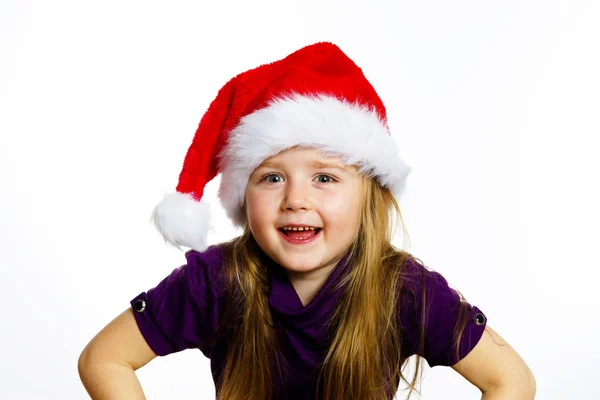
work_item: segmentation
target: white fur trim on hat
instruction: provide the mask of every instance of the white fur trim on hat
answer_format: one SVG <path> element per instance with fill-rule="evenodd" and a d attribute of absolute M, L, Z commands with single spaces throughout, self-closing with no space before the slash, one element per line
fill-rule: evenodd
<path fill-rule="evenodd" d="M 161 234 L 166 242 L 181 250 L 181 245 L 201 252 L 207 248 L 207 237 L 209 231 L 215 231 L 210 222 L 211 216 L 209 204 L 203 201 L 196 201 L 191 194 L 186 194 L 178 192 L 165 194 L 162 200 L 157 204 L 153 210 L 150 220 Z"/>
<path fill-rule="evenodd" d="M 347 165 L 357 165 L 360 172 L 376 177 L 383 186 L 388 186 L 394 195 L 399 198 L 405 186 L 405 181 L 412 168 L 404 163 L 398 153 L 398 146 L 390 135 L 384 123 L 375 111 L 367 106 L 338 99 L 332 96 L 318 94 L 310 96 L 294 94 L 272 100 L 267 106 L 242 118 L 237 126 L 230 132 L 228 140 L 220 155 L 219 169 L 222 173 L 218 196 L 227 214 L 235 226 L 241 227 L 243 223 L 243 204 L 248 180 L 253 171 L 266 159 L 284 150 L 295 146 L 304 147 L 316 147 L 323 153 L 340 156 Z"/>

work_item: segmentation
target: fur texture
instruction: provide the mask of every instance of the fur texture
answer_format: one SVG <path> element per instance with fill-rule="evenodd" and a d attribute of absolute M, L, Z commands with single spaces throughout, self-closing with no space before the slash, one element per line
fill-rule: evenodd
<path fill-rule="evenodd" d="M 385 121 L 382 121 L 375 110 L 359 104 L 355 104 L 326 95 L 301 95 L 294 93 L 271 101 L 268 106 L 258 110 L 242 118 L 237 126 L 230 132 L 228 140 L 220 155 L 219 169 L 222 174 L 218 196 L 227 214 L 235 226 L 241 227 L 243 223 L 242 207 L 244 202 L 246 185 L 251 174 L 265 159 L 291 147 L 318 147 L 325 155 L 341 156 L 346 164 L 359 166 L 360 172 L 377 178 L 383 186 L 387 186 L 398 199 L 404 190 L 406 179 L 412 169 L 399 157 L 397 144 L 389 134 Z"/>
<path fill-rule="evenodd" d="M 211 217 L 210 208 L 209 204 L 203 200 L 199 202 L 194 199 L 191 194 L 185 194 L 178 192 L 165 194 L 163 198 L 155 207 L 152 213 L 150 220 L 161 234 L 166 243 L 168 243 L 180 250 L 182 245 L 197 251 L 201 251 L 207 248 L 207 238 L 209 231 L 215 231 L 210 221 Z"/>

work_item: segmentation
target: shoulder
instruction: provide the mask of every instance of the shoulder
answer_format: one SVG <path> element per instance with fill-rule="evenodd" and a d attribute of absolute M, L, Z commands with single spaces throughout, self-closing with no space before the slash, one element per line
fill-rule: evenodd
<path fill-rule="evenodd" d="M 406 254 L 399 270 L 399 282 L 401 285 L 401 290 L 405 295 L 408 294 L 419 298 L 426 294 L 441 293 L 452 294 L 447 279 L 440 273 L 428 267 L 418 258 L 409 253 L 403 252 Z"/>
<path fill-rule="evenodd" d="M 451 288 L 443 275 L 429 268 L 418 258 L 406 252 L 398 272 L 398 287 L 399 291 L 397 307 L 400 313 L 403 330 L 415 330 L 409 334 L 416 337 L 420 328 L 427 324 L 425 320 L 429 315 L 438 313 L 443 308 L 458 303 L 459 299 L 458 293 Z"/>
<path fill-rule="evenodd" d="M 418 259 L 411 257 L 403 266 L 400 279 L 402 287 L 399 306 L 401 318 L 402 335 L 408 340 L 405 345 L 406 355 L 418 354 L 426 359 L 430 366 L 442 365 L 447 366 L 452 365 L 466 355 L 475 345 L 483 333 L 487 319 L 485 315 L 479 308 L 467 302 L 460 292 L 451 287 L 445 277 L 440 273 L 428 268 Z M 461 342 L 459 355 L 455 354 L 457 341 Z M 421 332 L 423 336 L 423 348 L 419 349 Z"/>
<path fill-rule="evenodd" d="M 227 292 L 221 283 L 223 259 L 221 246 L 212 246 L 201 252 L 190 250 L 185 253 L 186 263 L 176 268 L 153 288 L 143 292 L 131 301 L 140 330 L 157 355 L 165 355 L 190 348 L 200 348 L 207 357 L 209 357 L 213 340 L 220 326 L 220 321 Z"/>
<path fill-rule="evenodd" d="M 209 246 L 208 248 L 202 251 L 198 251 L 191 249 L 184 253 L 187 261 L 187 265 L 205 269 L 211 273 L 218 274 L 220 273 L 223 267 L 226 258 L 227 258 L 225 246 L 228 244 L 224 243 Z"/>
<path fill-rule="evenodd" d="M 223 262 L 224 244 L 219 244 L 217 245 L 212 245 L 203 251 L 199 251 L 192 249 L 185 252 L 185 255 L 188 265 L 201 265 L 205 268 L 212 269 L 217 269 L 221 266 Z"/>
<path fill-rule="evenodd" d="M 191 290 L 197 286 L 202 285 L 211 287 L 215 290 L 220 291 L 224 288 L 225 282 L 225 273 L 224 264 L 226 257 L 225 244 L 216 244 L 209 247 L 203 251 L 198 251 L 191 249 L 185 252 L 186 264 L 179 268 L 185 275 Z"/>
<path fill-rule="evenodd" d="M 400 290 L 399 299 L 402 311 L 406 314 L 410 314 L 414 319 L 424 323 L 421 319 L 428 316 L 434 317 L 439 314 L 448 315 L 460 307 L 462 303 L 466 301 L 460 292 L 452 287 L 444 275 L 428 267 L 419 259 L 413 256 L 408 256 L 403 264 L 400 272 L 398 282 Z"/>

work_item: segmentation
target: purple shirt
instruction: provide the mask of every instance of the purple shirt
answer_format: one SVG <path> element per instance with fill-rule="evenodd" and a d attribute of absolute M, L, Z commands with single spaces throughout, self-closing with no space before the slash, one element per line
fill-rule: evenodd
<path fill-rule="evenodd" d="M 138 295 L 130 302 L 141 332 L 149 345 L 157 355 L 163 356 L 191 348 L 200 349 L 206 357 L 210 358 L 213 379 L 216 383 L 225 358 L 227 344 L 222 340 L 210 347 L 211 341 L 218 328 L 219 316 L 223 314 L 225 302 L 224 278 L 221 274 L 221 246 L 214 246 L 202 252 L 191 250 L 185 254 L 187 263 L 175 269 L 155 287 Z M 282 355 L 289 363 L 286 382 L 273 382 L 277 399 L 315 399 L 318 366 L 322 361 L 331 342 L 326 333 L 326 321 L 332 316 L 341 292 L 333 290 L 335 285 L 349 269 L 345 258 L 339 262 L 315 297 L 304 307 L 283 267 L 273 262 L 268 265 L 270 289 L 268 295 L 273 318 L 279 321 L 283 329 L 282 342 Z M 430 366 L 449 366 L 455 364 L 452 330 L 456 321 L 459 299 L 458 294 L 448 286 L 446 279 L 439 273 L 427 270 L 413 260 L 406 264 L 407 279 L 402 293 L 401 332 L 403 340 L 402 351 L 404 358 L 416 354 L 420 312 L 420 274 L 425 273 L 431 307 L 428 318 L 424 354 L 420 354 Z M 461 341 L 459 359 L 463 358 L 475 347 L 483 333 L 487 319 L 478 307 L 471 305 L 471 313 Z"/>

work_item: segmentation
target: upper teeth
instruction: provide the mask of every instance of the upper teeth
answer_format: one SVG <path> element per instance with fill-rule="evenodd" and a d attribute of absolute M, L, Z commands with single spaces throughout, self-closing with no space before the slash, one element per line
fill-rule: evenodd
<path fill-rule="evenodd" d="M 301 231 L 306 230 L 314 230 L 318 228 L 312 227 L 282 227 L 282 229 L 287 230 Z"/>

